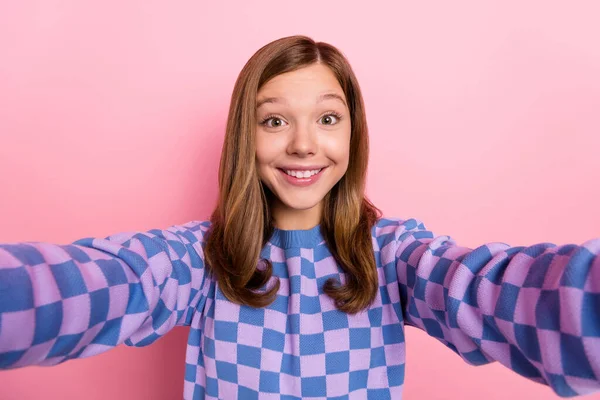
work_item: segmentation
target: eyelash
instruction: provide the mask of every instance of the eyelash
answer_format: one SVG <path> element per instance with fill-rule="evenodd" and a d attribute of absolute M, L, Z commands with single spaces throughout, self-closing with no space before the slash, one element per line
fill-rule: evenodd
<path fill-rule="evenodd" d="M 329 112 L 320 117 L 319 120 L 320 120 L 327 116 L 331 116 L 335 117 L 338 121 L 338 122 L 342 119 L 342 115 L 338 114 L 340 113 L 335 112 L 331 111 L 333 112 Z"/>
<path fill-rule="evenodd" d="M 342 119 L 342 115 L 336 112 L 332 111 L 325 114 L 320 117 L 319 120 L 323 119 L 324 117 L 331 116 L 335 117 L 338 121 L 338 122 Z M 280 117 L 274 114 L 268 114 L 260 123 L 260 125 L 266 125 L 266 123 L 270 120 L 275 118 L 284 120 Z"/>
<path fill-rule="evenodd" d="M 264 118 L 260 123 L 260 125 L 266 125 L 266 121 L 267 122 L 270 120 L 276 118 L 281 119 L 283 118 L 277 117 L 279 116 L 272 114 L 270 114 Z"/>

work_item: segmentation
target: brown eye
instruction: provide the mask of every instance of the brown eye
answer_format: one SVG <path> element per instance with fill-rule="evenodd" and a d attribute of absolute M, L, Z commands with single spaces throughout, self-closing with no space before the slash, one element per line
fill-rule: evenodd
<path fill-rule="evenodd" d="M 337 123 L 339 118 L 334 115 L 329 114 L 324 116 L 320 119 L 320 123 L 324 125 L 333 125 Z"/>
<path fill-rule="evenodd" d="M 276 117 L 272 117 L 267 119 L 262 123 L 266 126 L 270 128 L 278 128 L 286 125 L 285 121 L 283 119 Z"/>

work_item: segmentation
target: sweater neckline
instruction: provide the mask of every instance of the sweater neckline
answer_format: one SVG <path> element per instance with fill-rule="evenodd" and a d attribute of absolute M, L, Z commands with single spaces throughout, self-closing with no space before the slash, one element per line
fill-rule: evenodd
<path fill-rule="evenodd" d="M 323 237 L 321 233 L 321 226 L 319 225 L 312 228 L 304 230 L 286 230 L 275 228 L 274 229 L 270 242 L 274 245 L 283 248 L 312 248 L 314 247 L 323 241 Z"/>

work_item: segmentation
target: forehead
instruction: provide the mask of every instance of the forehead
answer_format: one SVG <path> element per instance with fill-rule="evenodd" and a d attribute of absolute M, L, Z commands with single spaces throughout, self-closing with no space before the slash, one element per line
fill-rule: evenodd
<path fill-rule="evenodd" d="M 293 71 L 278 75 L 267 82 L 259 91 L 257 96 L 259 100 L 265 97 L 279 97 L 289 99 L 293 99 L 303 95 L 316 97 L 324 92 L 331 92 L 336 93 L 345 98 L 343 91 L 336 77 L 329 67 L 322 64 L 314 64 L 309 66 Z"/>

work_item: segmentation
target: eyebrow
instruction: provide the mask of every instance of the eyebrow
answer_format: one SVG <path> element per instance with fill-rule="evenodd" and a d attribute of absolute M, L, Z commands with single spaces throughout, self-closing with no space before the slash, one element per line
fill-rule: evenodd
<path fill-rule="evenodd" d="M 340 101 L 346 107 L 346 103 L 342 96 L 332 92 L 333 93 L 326 93 L 318 97 L 316 102 L 319 103 L 331 99 Z M 256 108 L 258 109 L 263 105 L 267 103 L 287 103 L 284 98 L 276 97 L 269 97 L 258 100 Z"/>
<path fill-rule="evenodd" d="M 267 103 L 286 103 L 286 101 L 284 99 L 276 97 L 269 97 L 265 98 L 258 100 L 256 108 L 258 109 L 259 108 L 263 105 Z"/>
<path fill-rule="evenodd" d="M 338 100 L 345 106 L 346 106 L 346 103 L 342 96 L 341 96 L 336 93 L 327 93 L 322 95 L 317 99 L 317 103 L 319 103 L 323 101 L 331 99 Z"/>

